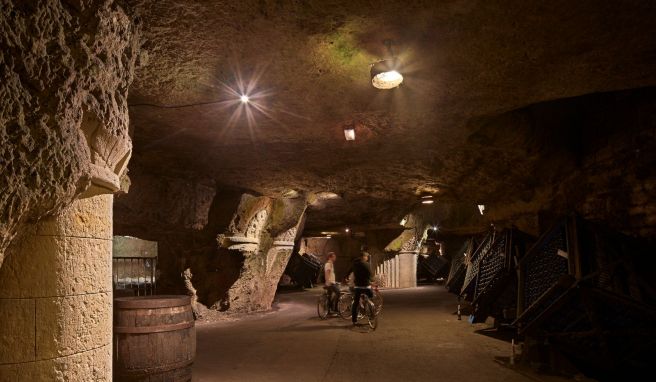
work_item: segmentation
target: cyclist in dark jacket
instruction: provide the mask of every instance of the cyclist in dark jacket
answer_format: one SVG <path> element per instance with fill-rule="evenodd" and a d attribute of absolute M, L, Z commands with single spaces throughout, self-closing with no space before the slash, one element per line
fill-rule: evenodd
<path fill-rule="evenodd" d="M 354 302 L 352 306 L 352 321 L 354 325 L 357 323 L 357 313 L 361 294 L 366 294 L 369 298 L 373 298 L 373 292 L 371 288 L 372 273 L 368 263 L 369 255 L 366 251 L 362 253 L 361 257 L 354 261 L 347 275 L 350 275 L 351 271 L 354 275 L 354 286 L 355 284 Z"/>

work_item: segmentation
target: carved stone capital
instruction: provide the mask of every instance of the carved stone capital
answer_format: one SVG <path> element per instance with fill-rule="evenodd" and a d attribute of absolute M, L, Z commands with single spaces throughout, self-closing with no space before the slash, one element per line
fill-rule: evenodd
<path fill-rule="evenodd" d="M 297 233 L 298 225 L 297 225 L 277 236 L 274 240 L 273 245 L 277 247 L 294 247 L 294 241 L 296 237 Z"/>
<path fill-rule="evenodd" d="M 95 195 L 115 193 L 121 189 L 120 177 L 125 173 L 132 151 L 132 143 L 126 131 L 105 126 L 95 114 L 88 110 L 84 112 L 81 129 L 87 143 L 90 154 L 89 170 L 82 185 L 84 190 L 79 198 L 87 198 Z"/>

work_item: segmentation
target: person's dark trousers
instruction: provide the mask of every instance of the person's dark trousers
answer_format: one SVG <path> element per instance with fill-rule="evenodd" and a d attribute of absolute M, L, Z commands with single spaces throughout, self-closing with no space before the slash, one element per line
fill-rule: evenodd
<path fill-rule="evenodd" d="M 332 310 L 336 312 L 337 312 L 337 304 L 340 293 L 340 289 L 339 284 L 333 284 L 329 286 L 330 303 L 331 309 Z"/>
<path fill-rule="evenodd" d="M 360 288 L 356 287 L 355 289 L 354 300 L 352 308 L 352 322 L 355 324 L 357 321 L 357 316 L 360 299 L 360 298 L 363 293 L 367 295 L 369 298 L 373 298 L 373 291 L 369 288 Z"/>

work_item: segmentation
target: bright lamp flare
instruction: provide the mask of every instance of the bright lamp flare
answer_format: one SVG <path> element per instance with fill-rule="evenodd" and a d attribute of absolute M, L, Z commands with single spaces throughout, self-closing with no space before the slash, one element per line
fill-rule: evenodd
<path fill-rule="evenodd" d="M 240 101 L 243 103 L 248 103 L 250 99 L 249 96 L 245 95 L 241 95 L 240 97 Z"/>
<path fill-rule="evenodd" d="M 398 87 L 403 81 L 403 77 L 400 73 L 395 70 L 391 70 L 377 74 L 372 79 L 372 84 L 375 88 L 382 89 L 392 89 Z"/>

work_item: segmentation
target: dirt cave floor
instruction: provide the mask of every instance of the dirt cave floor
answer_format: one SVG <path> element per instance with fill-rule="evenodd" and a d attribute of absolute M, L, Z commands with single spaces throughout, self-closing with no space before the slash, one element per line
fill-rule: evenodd
<path fill-rule="evenodd" d="M 383 290 L 384 304 L 377 331 L 369 331 L 364 327 L 351 328 L 350 322 L 337 317 L 320 320 L 316 313 L 316 301 L 321 289 L 290 293 L 282 293 L 277 296 L 277 309 L 272 312 L 236 320 L 199 324 L 197 328 L 197 355 L 193 370 L 193 382 L 226 381 L 305 381 L 435 381 L 570 381 L 574 379 L 536 373 L 528 367 L 514 368 L 507 365 L 511 350 L 511 343 L 481 333 L 488 327 L 484 324 L 470 325 L 464 316 L 462 321 L 456 321 L 456 298 L 441 286 L 423 286 L 415 289 L 395 290 Z"/>

